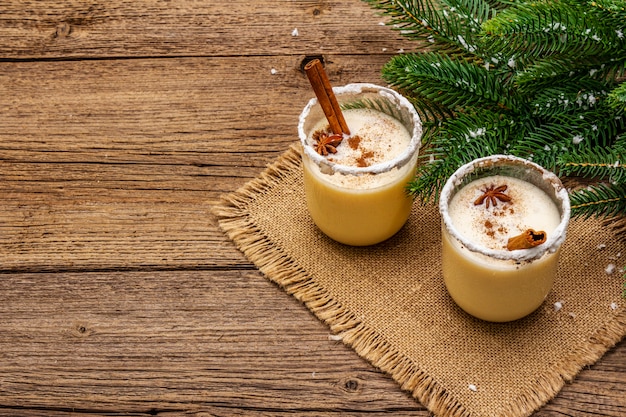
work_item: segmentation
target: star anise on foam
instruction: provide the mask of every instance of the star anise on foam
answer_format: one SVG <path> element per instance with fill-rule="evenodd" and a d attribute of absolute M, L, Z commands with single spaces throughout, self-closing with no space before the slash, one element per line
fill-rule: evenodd
<path fill-rule="evenodd" d="M 497 206 L 497 201 L 507 202 L 511 201 L 511 197 L 503 193 L 508 188 L 507 185 L 502 185 L 497 187 L 494 185 L 492 185 L 483 190 L 483 194 L 477 199 L 475 200 L 474 205 L 480 205 L 486 202 L 485 204 L 487 209 L 489 208 L 491 203 L 494 207 Z"/>
<path fill-rule="evenodd" d="M 335 153 L 337 152 L 336 148 L 341 142 L 344 137 L 340 134 L 331 134 L 327 132 L 322 131 L 318 131 L 313 134 L 312 138 L 315 140 L 314 150 L 321 155 L 326 156 L 330 153 Z"/>

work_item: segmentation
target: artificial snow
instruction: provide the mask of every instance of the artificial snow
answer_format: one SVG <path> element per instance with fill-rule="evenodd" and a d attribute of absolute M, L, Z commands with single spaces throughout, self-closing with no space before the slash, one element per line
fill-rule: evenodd
<path fill-rule="evenodd" d="M 612 263 L 610 263 L 605 269 L 606 274 L 610 275 L 614 273 L 616 268 L 616 265 Z"/>

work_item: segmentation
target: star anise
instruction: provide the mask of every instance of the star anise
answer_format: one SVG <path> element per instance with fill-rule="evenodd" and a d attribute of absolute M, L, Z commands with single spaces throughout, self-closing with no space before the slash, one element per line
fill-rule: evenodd
<path fill-rule="evenodd" d="M 502 185 L 497 187 L 494 185 L 492 185 L 483 190 L 483 194 L 479 198 L 475 200 L 474 205 L 480 205 L 486 202 L 485 204 L 487 209 L 489 208 L 491 203 L 494 207 L 497 206 L 497 201 L 507 202 L 511 201 L 511 197 L 503 193 L 508 188 L 507 185 Z"/>
<path fill-rule="evenodd" d="M 344 137 L 340 134 L 330 134 L 326 132 L 322 131 L 318 131 L 313 134 L 313 138 L 316 142 L 314 147 L 316 151 L 321 155 L 326 156 L 330 153 L 335 153 L 337 152 L 336 148 L 341 142 Z"/>

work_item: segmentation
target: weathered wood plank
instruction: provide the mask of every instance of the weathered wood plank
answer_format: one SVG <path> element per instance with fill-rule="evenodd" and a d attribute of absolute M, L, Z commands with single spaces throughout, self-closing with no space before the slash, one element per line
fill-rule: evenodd
<path fill-rule="evenodd" d="M 18 409 L 55 411 L 51 415 L 105 414 L 164 415 L 187 412 L 191 415 L 320 415 L 381 415 L 386 412 L 396 415 L 429 416 L 428 412 L 405 393 L 387 376 L 377 371 L 342 344 L 329 338 L 329 331 L 300 304 L 255 271 L 164 271 L 158 272 L 94 273 L 49 273 L 4 275 L 0 281 L 0 381 L 2 392 L 0 414 L 30 415 Z M 596 365 L 582 372 L 575 384 L 566 386 L 558 397 L 535 415 L 620 416 L 626 411 L 625 371 L 626 347 L 623 342 L 619 349 L 611 351 Z"/>
<path fill-rule="evenodd" d="M 313 93 L 306 77 L 300 68 L 304 55 L 290 57 L 273 57 L 193 59 L 168 59 L 0 63 L 0 108 L 3 114 L 0 129 L 0 160 L 55 162 L 133 163 L 219 165 L 229 160 L 260 162 L 257 153 L 283 151 L 290 142 L 297 140 L 296 126 L 299 113 Z M 384 54 L 365 58 L 349 56 L 335 56 L 327 65 L 329 76 L 335 85 L 353 82 L 370 82 L 381 83 L 380 68 L 390 58 Z"/>
<path fill-rule="evenodd" d="M 0 58 L 10 59 L 58 58 L 146 57 L 155 56 L 260 56 L 306 54 L 323 52 L 328 54 L 345 53 L 357 55 L 369 54 L 375 51 L 393 51 L 414 46 L 379 24 L 382 20 L 363 1 L 269 0 L 214 2 L 209 1 L 157 2 L 144 0 L 129 2 L 119 0 L 107 1 L 39 1 L 26 4 L 20 0 L 3 1 L 0 17 Z M 336 35 L 341 28 L 341 36 Z"/>
<path fill-rule="evenodd" d="M 0 281 L 0 384 L 2 391 L 1 409 L 20 407 L 126 413 L 150 413 L 154 410 L 201 411 L 225 415 L 236 409 L 260 414 L 279 414 L 288 409 L 307 414 L 348 411 L 366 414 L 392 410 L 426 416 L 423 407 L 401 392 L 388 377 L 376 371 L 339 342 L 328 339 L 329 331 L 295 300 L 267 281 L 256 271 L 96 273 L 70 274 L 16 274 L 5 276 Z"/>
<path fill-rule="evenodd" d="M 209 210 L 222 193 L 233 191 L 255 176 L 297 139 L 296 126 L 300 110 L 313 93 L 300 67 L 302 57 L 283 57 L 266 64 L 265 58 L 251 58 L 239 72 L 231 70 L 242 60 L 234 58 L 0 63 L 0 109 L 4 109 L 0 132 L 0 194 L 0 222 L 4 236 L 0 241 L 0 269 L 15 271 L 101 269 L 169 268 L 226 266 L 245 262 L 240 253 L 228 246 Z M 329 75 L 338 85 L 352 81 L 380 82 L 380 67 L 388 57 L 383 55 L 367 58 L 337 57 L 328 66 Z"/>
<path fill-rule="evenodd" d="M 362 1 L 269 0 L 216 2 L 24 1 L 8 0 L 0 6 L 0 344 L 0 415 L 22 416 L 131 415 L 273 416 L 364 415 L 429 416 L 428 412 L 341 343 L 328 339 L 328 329 L 292 298 L 265 280 L 220 232 L 209 210 L 222 192 L 232 191 L 254 177 L 296 138 L 296 116 L 312 93 L 300 68 L 304 56 L 323 54 L 334 85 L 357 81 L 380 82 L 380 67 L 398 50 L 416 47 L 379 23 L 380 19 Z M 620 343 L 534 416 L 620 416 L 626 414 L 626 342 Z"/>

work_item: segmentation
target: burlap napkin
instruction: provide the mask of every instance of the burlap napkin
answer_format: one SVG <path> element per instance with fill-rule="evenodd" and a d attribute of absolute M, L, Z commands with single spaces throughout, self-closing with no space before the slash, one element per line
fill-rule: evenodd
<path fill-rule="evenodd" d="M 225 198 L 215 210 L 224 231 L 264 274 L 302 302 L 360 355 L 388 374 L 437 416 L 527 416 L 549 400 L 585 366 L 593 363 L 626 335 L 626 301 L 622 296 L 622 253 L 626 255 L 625 245 L 597 220 L 574 220 L 570 226 L 556 282 L 544 305 L 528 317 L 512 323 L 497 324 L 480 321 L 461 311 L 449 297 L 443 284 L 440 268 L 440 220 L 437 208 L 416 203 L 408 223 L 397 235 L 379 245 L 362 248 L 341 245 L 324 236 L 310 220 L 305 203 L 298 145 L 294 145 L 261 175 Z"/>

